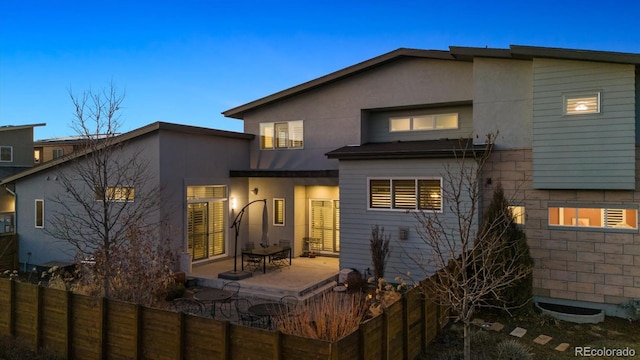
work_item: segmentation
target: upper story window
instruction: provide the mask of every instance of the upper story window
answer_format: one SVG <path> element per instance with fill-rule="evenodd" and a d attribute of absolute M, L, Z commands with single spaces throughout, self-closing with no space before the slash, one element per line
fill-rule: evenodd
<path fill-rule="evenodd" d="M 409 131 L 441 130 L 450 129 L 458 129 L 458 113 L 451 113 L 449 114 L 443 114 L 423 115 L 403 117 L 393 117 L 389 119 L 389 126 L 390 132 Z"/>
<path fill-rule="evenodd" d="M 96 189 L 96 200 L 104 200 L 106 199 L 110 201 L 121 202 L 133 202 L 134 200 L 135 191 L 133 187 L 114 186 L 116 187 L 108 187 L 106 192 Z"/>
<path fill-rule="evenodd" d="M 303 148 L 303 136 L 304 138 L 303 123 L 302 119 L 297 121 L 262 123 L 260 125 L 260 145 L 261 149 L 286 149 Z"/>
<path fill-rule="evenodd" d="M 58 148 L 52 150 L 53 154 L 53 158 L 54 160 L 60 158 L 64 155 L 63 150 L 64 149 Z"/>
<path fill-rule="evenodd" d="M 580 93 L 573 93 L 564 95 L 564 115 L 574 115 L 596 113 L 600 113 L 600 92 L 582 92 Z"/>
<path fill-rule="evenodd" d="M 13 147 L 11 146 L 0 146 L 0 162 L 12 162 L 13 160 Z"/>
<path fill-rule="evenodd" d="M 369 209 L 388 209 L 411 210 L 423 210 L 442 211 L 442 196 L 441 179 L 369 179 Z"/>
<path fill-rule="evenodd" d="M 549 207 L 549 226 L 562 226 L 582 228 L 600 228 L 617 229 L 638 230 L 637 209 L 633 208 L 585 207 Z"/>

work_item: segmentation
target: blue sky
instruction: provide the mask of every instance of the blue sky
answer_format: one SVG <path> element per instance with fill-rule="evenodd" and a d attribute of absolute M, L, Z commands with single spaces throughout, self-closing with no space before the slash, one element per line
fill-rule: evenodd
<path fill-rule="evenodd" d="M 401 47 L 447 50 L 449 46 L 462 46 L 506 48 L 511 44 L 640 53 L 639 2 L 634 0 L 601 2 L 563 0 L 509 1 L 309 1 L 217 1 L 193 0 L 171 1 L 134 1 L 0 0 L 0 125 L 47 123 L 46 127 L 36 127 L 35 139 L 74 135 L 69 125 L 74 117 L 68 90 L 78 94 L 88 89 L 99 90 L 113 83 L 126 94 L 122 112 L 123 130 L 128 131 L 156 121 L 163 121 L 242 132 L 242 121 L 222 117 L 221 112 Z"/>

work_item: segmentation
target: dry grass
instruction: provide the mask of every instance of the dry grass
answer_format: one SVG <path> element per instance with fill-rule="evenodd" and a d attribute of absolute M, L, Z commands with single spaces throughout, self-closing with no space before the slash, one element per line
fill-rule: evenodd
<path fill-rule="evenodd" d="M 283 333 L 314 339 L 319 339 L 329 341 L 336 341 L 356 331 L 367 314 L 368 305 L 365 297 L 360 294 L 327 293 L 309 302 L 298 304 L 287 314 L 280 315 L 276 318 L 277 328 Z"/>

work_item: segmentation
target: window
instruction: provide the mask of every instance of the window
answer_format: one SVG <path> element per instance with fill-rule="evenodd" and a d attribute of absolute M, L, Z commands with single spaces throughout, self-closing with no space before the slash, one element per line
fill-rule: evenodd
<path fill-rule="evenodd" d="M 41 149 L 35 149 L 34 152 L 34 162 L 35 164 L 39 164 L 41 160 Z"/>
<path fill-rule="evenodd" d="M 273 225 L 276 226 L 284 226 L 285 224 L 285 200 L 281 198 L 274 198 L 273 201 L 273 210 L 274 218 Z"/>
<path fill-rule="evenodd" d="M 295 121 L 272 123 L 260 123 L 260 143 L 261 149 L 303 148 L 303 120 Z"/>
<path fill-rule="evenodd" d="M 117 186 L 115 187 L 108 187 L 106 192 L 96 189 L 95 196 L 95 200 L 103 200 L 121 202 L 130 202 L 134 201 L 135 191 L 133 187 L 127 187 Z"/>
<path fill-rule="evenodd" d="M 64 155 L 63 150 L 64 149 L 59 148 L 51 150 L 53 151 L 53 158 L 54 160 L 60 158 Z"/>
<path fill-rule="evenodd" d="M 442 207 L 442 200 L 441 179 L 369 179 L 369 208 L 371 209 L 426 210 L 441 211 Z"/>
<path fill-rule="evenodd" d="M 13 147 L 11 146 L 0 146 L 0 162 L 12 162 L 13 160 Z"/>
<path fill-rule="evenodd" d="M 44 200 L 40 199 L 36 199 L 35 202 L 35 227 L 38 228 L 44 228 Z"/>
<path fill-rule="evenodd" d="M 391 132 L 406 131 L 419 131 L 430 130 L 453 129 L 458 129 L 458 113 L 452 113 L 450 114 L 445 114 L 423 115 L 408 117 L 398 117 L 390 118 L 390 123 L 389 128 Z"/>
<path fill-rule="evenodd" d="M 564 94 L 564 113 L 567 115 L 574 115 L 596 113 L 600 112 L 600 92 L 593 92 L 591 93 L 584 93 Z"/>
<path fill-rule="evenodd" d="M 637 213 L 637 209 L 633 208 L 618 208 L 596 207 L 549 207 L 549 226 L 563 226 L 583 228 L 597 228 L 638 230 Z"/>
<path fill-rule="evenodd" d="M 524 214 L 525 216 L 525 210 L 524 206 L 519 206 L 513 205 L 515 206 L 508 206 L 508 207 L 512 214 L 515 224 L 520 225 L 524 225 L 525 223 L 525 219 Z"/>

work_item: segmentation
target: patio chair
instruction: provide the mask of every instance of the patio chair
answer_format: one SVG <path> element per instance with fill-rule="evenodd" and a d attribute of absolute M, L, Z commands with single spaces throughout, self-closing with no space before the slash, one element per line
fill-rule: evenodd
<path fill-rule="evenodd" d="M 254 314 L 249 311 L 249 309 L 252 305 L 251 300 L 244 298 L 238 298 L 236 301 L 236 310 L 240 323 L 245 326 L 255 327 L 265 329 L 269 326 L 265 318 Z"/>
<path fill-rule="evenodd" d="M 171 304 L 174 310 L 178 312 L 193 315 L 200 316 L 204 316 L 206 313 L 206 306 L 201 302 L 197 300 L 188 298 L 178 298 L 173 300 L 172 300 Z"/>
<path fill-rule="evenodd" d="M 220 310 L 221 313 L 224 317 L 229 318 L 232 316 L 232 305 L 237 301 L 240 288 L 240 283 L 236 282 L 228 282 L 223 285 L 222 290 L 229 291 L 233 293 L 232 297 L 226 300 L 219 302 Z"/>
<path fill-rule="evenodd" d="M 271 256 L 271 264 L 275 267 L 281 270 L 282 267 L 289 267 L 289 252 L 291 249 L 291 241 L 282 239 L 279 242 L 279 246 L 286 250 L 284 250 L 275 254 Z"/>
<path fill-rule="evenodd" d="M 244 265 L 248 270 L 253 271 L 254 271 L 261 268 L 262 266 L 263 257 L 261 256 L 245 255 L 244 257 L 243 255 L 244 261 Z M 252 242 L 246 242 L 244 250 L 248 250 L 247 251 L 255 249 L 255 244 Z"/>

